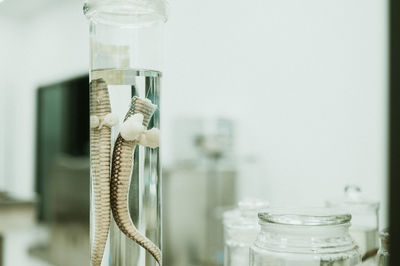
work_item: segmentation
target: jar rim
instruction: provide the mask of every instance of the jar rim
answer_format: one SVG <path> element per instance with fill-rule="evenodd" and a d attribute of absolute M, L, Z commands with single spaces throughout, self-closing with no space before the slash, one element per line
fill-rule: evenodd
<path fill-rule="evenodd" d="M 131 27 L 147 25 L 151 25 L 158 22 L 166 22 L 168 18 L 168 3 L 164 0 L 87 0 L 84 5 L 83 11 L 87 18 L 94 22 L 114 26 L 118 26 Z"/>
<path fill-rule="evenodd" d="M 241 210 L 258 210 L 266 208 L 269 206 L 269 202 L 261 199 L 255 198 L 245 198 L 238 202 L 238 208 Z"/>
<path fill-rule="evenodd" d="M 269 202 L 267 201 L 255 198 L 247 198 L 247 199 L 240 200 L 238 204 L 238 208 L 242 217 L 245 217 L 253 219 L 257 221 L 257 217 L 258 213 L 268 208 L 269 206 Z"/>
<path fill-rule="evenodd" d="M 325 208 L 308 208 L 306 209 L 283 209 L 269 210 L 265 212 L 260 212 L 258 216 L 260 220 L 260 223 L 264 223 L 285 225 L 308 226 L 327 226 L 347 224 L 351 221 L 351 214 L 347 213 L 339 212 L 331 209 Z"/>

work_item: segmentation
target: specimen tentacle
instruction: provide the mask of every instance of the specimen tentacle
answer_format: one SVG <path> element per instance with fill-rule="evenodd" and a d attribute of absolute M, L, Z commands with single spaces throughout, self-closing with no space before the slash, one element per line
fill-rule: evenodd
<path fill-rule="evenodd" d="M 129 188 L 131 181 L 131 176 L 133 165 L 133 154 L 139 140 L 137 139 L 126 140 L 119 133 L 114 147 L 112 164 L 111 181 L 111 207 L 114 219 L 121 231 L 128 237 L 144 248 L 153 256 L 160 266 L 162 265 L 162 259 L 161 250 L 149 239 L 138 231 L 132 221 L 129 211 L 128 200 Z M 143 99 L 136 96 L 132 98 L 131 106 L 126 116 L 124 121 L 128 123 L 128 119 L 137 114 L 142 114 L 143 118 L 142 125 L 146 128 L 156 108 L 148 99 Z M 137 131 L 137 127 L 131 127 Z M 125 134 L 128 136 L 133 136 L 130 134 Z"/>
<path fill-rule="evenodd" d="M 101 265 L 108 234 L 110 222 L 110 169 L 111 135 L 111 128 L 106 126 L 99 128 L 99 119 L 104 119 L 107 115 L 111 113 L 111 108 L 107 86 L 106 82 L 102 79 L 91 80 L 90 87 L 90 110 L 91 122 L 90 133 L 91 143 L 90 147 L 91 159 L 92 183 L 92 191 L 94 202 L 94 233 L 91 254 L 91 266 L 97 266 Z"/>

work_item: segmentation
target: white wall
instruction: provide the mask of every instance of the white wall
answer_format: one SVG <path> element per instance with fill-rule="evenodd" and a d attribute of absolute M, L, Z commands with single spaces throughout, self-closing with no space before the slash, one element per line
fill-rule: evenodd
<path fill-rule="evenodd" d="M 275 203 L 319 204 L 323 199 L 339 196 L 346 183 L 360 184 L 369 197 L 379 199 L 386 206 L 386 2 L 378 0 L 329 1 L 311 0 L 280 0 L 196 1 L 174 0 L 170 2 L 171 16 L 167 28 L 167 55 L 163 94 L 164 155 L 173 152 L 173 120 L 181 115 L 222 116 L 234 117 L 238 122 L 238 143 L 239 159 L 254 152 L 258 154 L 258 170 L 242 174 L 240 196 L 261 196 Z M 81 2 L 73 1 L 52 8 L 27 22 L 20 28 L 24 43 L 23 55 L 28 64 L 19 64 L 28 76 L 14 93 L 16 125 L 13 130 L 7 130 L 7 141 L 23 152 L 13 155 L 13 189 L 21 195 L 29 195 L 33 186 L 34 92 L 38 85 L 63 79 L 88 71 L 87 24 L 81 10 Z M 171 163 L 168 156 L 163 156 L 165 164 Z M 25 130 L 16 130 L 22 122 Z M 17 71 L 13 73 L 16 80 L 20 77 Z M 25 167 L 16 167 L 21 161 Z"/>
<path fill-rule="evenodd" d="M 23 73 L 18 72 L 19 63 L 21 58 L 20 51 L 22 39 L 20 33 L 21 26 L 22 24 L 18 21 L 0 18 L 0 32 L 1 36 L 0 47 L 0 76 L 1 80 L 0 91 L 2 96 L 0 98 L 0 107 L 1 113 L 0 118 L 2 125 L 0 128 L 0 190 L 4 190 L 14 185 L 15 177 L 15 172 L 18 167 L 16 158 L 18 153 L 24 153 L 26 149 L 22 149 L 14 135 L 20 133 L 16 130 L 24 131 L 17 123 L 17 115 L 22 106 L 19 104 L 23 103 L 14 97 L 19 88 L 20 80 L 16 77 Z"/>
<path fill-rule="evenodd" d="M 239 194 L 243 196 L 258 195 L 277 203 L 320 204 L 327 198 L 341 196 L 344 186 L 350 183 L 359 184 L 370 198 L 380 199 L 386 209 L 386 94 L 386 2 L 378 0 L 341 0 L 331 1 L 309 0 L 300 1 L 292 0 L 273 1 L 269 0 L 214 1 L 210 0 L 197 1 L 175 0 L 171 2 L 171 18 L 168 24 L 167 70 L 165 74 L 164 107 L 164 125 L 169 123 L 171 118 L 184 114 L 222 114 L 239 119 L 239 146 L 240 156 L 254 152 L 258 153 L 260 170 L 243 174 Z M 260 187 L 254 184 L 255 176 L 258 171 Z M 254 181 L 248 185 L 247 180 Z"/>
<path fill-rule="evenodd" d="M 5 74 L 9 83 L 0 85 L 0 90 L 8 95 L 5 100 L 8 112 L 4 113 L 2 119 L 8 121 L 4 136 L 6 140 L 6 148 L 2 153 L 6 162 L 5 172 L 0 179 L 7 184 L 8 190 L 19 197 L 30 198 L 34 196 L 34 163 L 35 133 L 36 89 L 41 85 L 64 80 L 70 77 L 86 73 L 88 69 L 88 28 L 86 20 L 82 12 L 82 5 L 79 0 L 69 3 L 51 7 L 35 17 L 24 20 L 3 19 L 7 25 L 3 23 L 5 32 L 10 34 L 3 37 L 9 42 L 3 44 L 6 49 L 1 49 L 5 54 L 4 60 L 0 65 L 8 70 Z"/>
<path fill-rule="evenodd" d="M 5 176 L 6 172 L 5 169 L 6 161 L 6 146 L 5 131 L 5 127 L 0 127 L 0 186 L 0 190 L 4 190 L 6 186 L 5 182 L 6 180 Z M 0 58 L 5 60 L 7 52 L 6 51 L 10 44 L 5 40 L 11 40 L 12 38 L 11 32 L 10 28 L 11 28 L 7 20 L 0 19 L 0 32 L 4 39 L 0 44 Z M 5 88 L 7 82 L 6 80 L 8 75 L 6 73 L 7 69 L 5 64 L 0 64 L 0 73 L 2 73 L 0 76 L 3 81 Z M 5 97 L 0 97 L 0 114 L 5 114 L 6 109 L 6 105 L 5 107 L 6 102 Z M 6 118 L 2 115 L 1 120 L 4 124 Z M 1 90 L 2 94 L 4 95 L 6 91 Z"/>

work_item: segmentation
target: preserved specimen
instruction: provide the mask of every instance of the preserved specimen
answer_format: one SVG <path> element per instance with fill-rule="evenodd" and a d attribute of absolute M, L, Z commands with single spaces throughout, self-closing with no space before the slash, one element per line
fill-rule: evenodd
<path fill-rule="evenodd" d="M 162 265 L 161 245 L 161 172 L 159 140 L 160 130 L 160 95 L 163 54 L 163 30 L 167 17 L 165 0 L 87 0 L 83 9 L 90 22 L 90 111 L 91 191 L 91 266 L 106 265 L 122 266 L 126 265 L 147 266 Z"/>

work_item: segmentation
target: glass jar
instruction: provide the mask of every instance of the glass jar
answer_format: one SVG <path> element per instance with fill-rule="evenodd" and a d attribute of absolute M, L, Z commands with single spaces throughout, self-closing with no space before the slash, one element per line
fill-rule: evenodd
<path fill-rule="evenodd" d="M 390 242 L 389 237 L 389 230 L 387 229 L 383 230 L 382 230 L 379 235 L 380 239 L 380 247 L 378 251 L 377 258 L 378 262 L 378 266 L 389 266 L 389 246 Z"/>
<path fill-rule="evenodd" d="M 249 259 L 249 249 L 259 233 L 260 227 L 258 223 L 257 215 L 259 211 L 268 207 L 268 202 L 257 199 L 248 199 L 239 202 L 237 209 L 230 211 L 224 213 L 224 266 L 243 266 L 248 265 Z"/>
<path fill-rule="evenodd" d="M 327 207 L 341 208 L 352 215 L 352 225 L 350 228 L 350 234 L 356 242 L 359 247 L 361 255 L 364 255 L 378 248 L 378 239 L 379 217 L 379 202 L 365 199 L 360 188 L 354 185 L 349 185 L 345 187 L 344 194 L 344 200 L 330 201 L 327 202 Z"/>
<path fill-rule="evenodd" d="M 283 209 L 279 210 L 271 210 L 267 212 L 259 213 L 259 223 L 261 227 L 261 231 L 256 240 L 250 249 L 250 266 L 314 266 L 321 265 L 350 266 L 360 264 L 360 255 L 357 247 L 349 234 L 348 230 L 350 226 L 351 215 L 344 213 L 333 213 L 324 209 L 314 209 L 302 210 Z"/>
<path fill-rule="evenodd" d="M 163 30 L 167 17 L 165 0 L 87 0 L 84 6 L 84 11 L 90 22 L 90 146 L 91 168 L 91 219 L 90 224 L 91 266 L 110 265 L 120 266 L 124 265 L 151 266 L 160 265 L 162 260 L 161 247 L 161 172 L 159 143 L 160 115 L 160 99 L 163 53 Z"/>

